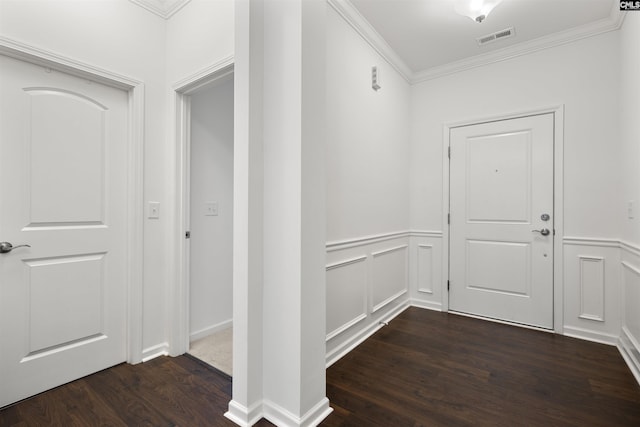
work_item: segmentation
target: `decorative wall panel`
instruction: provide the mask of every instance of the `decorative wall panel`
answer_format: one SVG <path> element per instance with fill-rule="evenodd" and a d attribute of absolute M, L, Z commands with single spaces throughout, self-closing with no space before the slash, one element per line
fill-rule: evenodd
<path fill-rule="evenodd" d="M 605 289 L 604 272 L 605 270 L 604 259 L 600 257 L 594 257 L 580 256 L 579 260 L 580 266 L 580 305 L 581 309 L 579 317 L 583 319 L 601 321 L 605 321 Z"/>
<path fill-rule="evenodd" d="M 408 286 L 407 279 L 407 252 L 408 244 L 380 251 L 372 254 L 372 312 L 375 312 L 383 307 L 388 303 L 407 291 Z"/>

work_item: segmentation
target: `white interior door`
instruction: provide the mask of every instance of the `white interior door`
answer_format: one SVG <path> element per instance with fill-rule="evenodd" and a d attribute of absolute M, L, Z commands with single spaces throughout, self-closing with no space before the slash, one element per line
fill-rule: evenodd
<path fill-rule="evenodd" d="M 450 282 L 449 305 L 451 310 L 545 328 L 553 329 L 553 169 L 553 114 L 539 115 L 454 128 L 450 132 Z"/>
<path fill-rule="evenodd" d="M 126 231 L 128 94 L 124 91 L 0 55 L 0 240 L 14 245 L 29 244 L 0 254 L 0 407 L 126 360 Z"/>

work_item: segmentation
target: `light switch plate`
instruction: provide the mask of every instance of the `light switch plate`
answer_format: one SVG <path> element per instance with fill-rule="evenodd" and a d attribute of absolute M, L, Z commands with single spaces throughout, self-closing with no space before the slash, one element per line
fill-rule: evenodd
<path fill-rule="evenodd" d="M 218 214 L 218 203 L 213 201 L 207 201 L 209 202 L 205 202 L 205 216 L 217 216 Z"/>
<path fill-rule="evenodd" d="M 159 219 L 160 211 L 160 203 L 151 201 L 148 204 L 148 218 L 151 219 Z"/>

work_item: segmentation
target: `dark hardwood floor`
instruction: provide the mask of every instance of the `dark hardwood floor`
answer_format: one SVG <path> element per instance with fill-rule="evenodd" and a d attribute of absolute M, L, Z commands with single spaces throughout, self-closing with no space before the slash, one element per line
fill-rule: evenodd
<path fill-rule="evenodd" d="M 327 394 L 338 415 L 332 420 L 330 416 L 324 424 L 328 426 L 362 426 L 366 425 L 401 426 L 640 426 L 640 387 L 615 347 L 588 342 L 563 336 L 464 317 L 414 308 L 409 309 L 327 370 Z"/>
<path fill-rule="evenodd" d="M 410 308 L 327 370 L 327 393 L 334 411 L 321 425 L 329 426 L 640 426 L 640 388 L 615 347 L 443 313 Z M 135 366 L 123 364 L 73 382 L 1 410 L 0 426 L 234 426 L 224 415 L 231 392 L 231 378 L 187 355 L 175 358 L 163 357 Z M 269 422 L 262 420 L 258 426 L 269 426 Z"/>

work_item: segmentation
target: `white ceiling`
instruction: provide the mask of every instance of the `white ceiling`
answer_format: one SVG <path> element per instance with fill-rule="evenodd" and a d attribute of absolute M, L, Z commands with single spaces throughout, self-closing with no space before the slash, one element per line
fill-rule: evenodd
<path fill-rule="evenodd" d="M 556 44 L 618 28 L 622 18 L 618 8 L 618 0 L 503 0 L 481 24 L 454 12 L 454 0 L 329 0 L 366 38 L 410 80 L 420 80 L 421 74 L 425 77 L 464 65 L 469 66 L 474 60 L 495 59 L 500 53 L 512 56 L 523 50 L 538 49 L 549 43 Z M 475 41 L 479 37 L 514 26 L 515 36 L 481 46 Z"/>
<path fill-rule="evenodd" d="M 454 3 L 462 0 L 327 0 L 386 60 L 410 82 L 416 82 L 575 40 L 592 35 L 617 29 L 621 26 L 624 13 L 619 11 L 619 0 L 503 0 L 481 24 L 454 12 Z M 166 19 L 171 17 L 191 0 L 128 0 Z M 511 27 L 515 28 L 515 36 L 480 46 L 475 39 Z"/>

